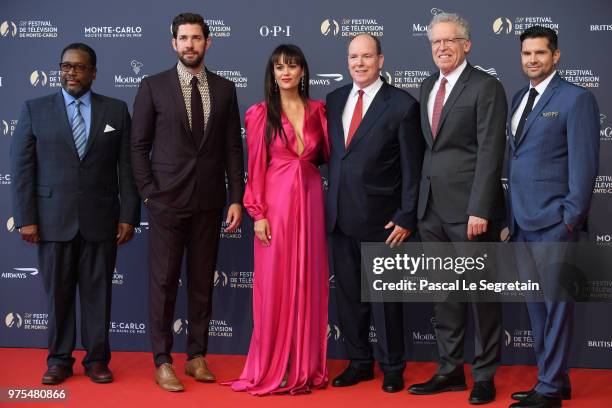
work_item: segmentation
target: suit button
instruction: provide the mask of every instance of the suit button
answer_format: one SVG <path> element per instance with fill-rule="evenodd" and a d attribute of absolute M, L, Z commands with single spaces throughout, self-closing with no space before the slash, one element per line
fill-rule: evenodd
<path fill-rule="evenodd" d="M 513 157 L 514 160 L 518 159 L 518 157 L 519 156 L 515 155 Z"/>

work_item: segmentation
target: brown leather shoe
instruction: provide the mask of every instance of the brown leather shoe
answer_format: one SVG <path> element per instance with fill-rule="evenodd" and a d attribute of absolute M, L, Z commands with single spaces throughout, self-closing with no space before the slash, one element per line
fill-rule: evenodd
<path fill-rule="evenodd" d="M 173 368 L 171 364 L 167 363 L 164 363 L 157 368 L 155 376 L 155 380 L 160 387 L 168 391 L 172 392 L 176 392 L 183 391 L 184 387 L 176 375 Z"/>
<path fill-rule="evenodd" d="M 55 385 L 60 384 L 67 378 L 73 375 L 72 367 L 64 365 L 53 365 L 48 367 L 47 371 L 43 375 L 42 380 L 42 384 L 51 385 Z"/>
<path fill-rule="evenodd" d="M 85 373 L 93 382 L 98 383 L 109 383 L 113 381 L 113 375 L 109 368 L 107 364 L 103 362 L 95 362 L 85 369 Z"/>
<path fill-rule="evenodd" d="M 187 361 L 185 367 L 185 374 L 194 377 L 197 381 L 210 383 L 216 380 L 214 375 L 210 371 L 207 366 L 205 359 L 201 356 L 196 357 Z"/>

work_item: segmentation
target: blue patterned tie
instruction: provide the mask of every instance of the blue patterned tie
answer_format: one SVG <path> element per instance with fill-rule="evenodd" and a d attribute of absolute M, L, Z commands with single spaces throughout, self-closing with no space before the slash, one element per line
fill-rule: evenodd
<path fill-rule="evenodd" d="M 86 128 L 84 119 L 79 109 L 82 102 L 78 100 L 74 101 L 75 106 L 71 122 L 71 126 L 76 148 L 80 159 L 82 159 L 85 151 L 86 143 Z"/>

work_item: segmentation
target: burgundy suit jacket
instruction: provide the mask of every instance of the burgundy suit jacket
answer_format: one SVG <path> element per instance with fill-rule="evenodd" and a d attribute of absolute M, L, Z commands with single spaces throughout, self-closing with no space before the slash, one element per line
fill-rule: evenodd
<path fill-rule="evenodd" d="M 241 203 L 244 185 L 243 156 L 240 122 L 235 86 L 232 82 L 206 70 L 211 104 L 211 110 L 204 135 L 198 146 L 193 139 L 176 67 L 142 80 L 135 100 L 132 124 L 132 164 L 135 181 L 140 194 L 148 208 L 154 212 L 159 209 L 177 209 L 209 210 L 223 208 L 226 203 L 226 174 L 229 193 L 229 203 Z"/>

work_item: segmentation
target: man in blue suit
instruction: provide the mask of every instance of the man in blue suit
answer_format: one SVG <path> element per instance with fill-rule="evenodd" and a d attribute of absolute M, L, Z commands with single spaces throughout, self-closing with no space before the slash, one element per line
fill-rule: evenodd
<path fill-rule="evenodd" d="M 62 51 L 60 64 L 62 91 L 25 102 L 11 145 L 12 192 L 14 220 L 23 240 L 38 245 L 38 259 L 45 290 L 48 296 L 49 328 L 47 370 L 42 378 L 42 384 L 59 384 L 72 375 L 73 353 L 76 338 L 75 315 L 75 298 L 78 285 L 81 305 L 81 342 L 87 353 L 83 361 L 86 374 L 96 383 L 108 383 L 114 379 L 107 365 L 111 357 L 108 336 L 112 281 L 117 246 L 130 240 L 140 219 L 140 201 L 133 179 L 130 161 L 130 117 L 125 102 L 90 92 L 90 87 L 96 75 L 96 56 L 94 50 L 82 43 L 73 43 Z"/>
<path fill-rule="evenodd" d="M 569 83 L 556 72 L 555 65 L 560 57 L 556 33 L 548 28 L 534 26 L 524 31 L 520 38 L 522 66 L 531 83 L 514 96 L 507 129 L 509 152 L 507 161 L 509 226 L 513 242 L 521 243 L 542 242 L 576 242 L 587 216 L 598 167 L 599 147 L 599 110 L 595 99 L 589 91 Z M 562 399 L 569 399 L 571 394 L 567 363 L 572 329 L 573 303 L 547 298 L 542 302 L 527 302 L 533 333 L 539 380 L 532 390 L 514 393 L 511 398 L 519 400 L 510 407 L 560 407 Z M 529 260 L 522 256 L 518 259 L 519 273 L 524 276 Z M 555 272 L 547 269 L 547 274 Z"/>
<path fill-rule="evenodd" d="M 369 337 L 370 323 L 372 318 L 377 331 L 381 368 L 384 373 L 383 391 L 396 392 L 403 389 L 404 347 L 401 303 L 361 303 L 361 268 L 361 242 L 386 242 L 391 245 L 396 245 L 407 239 L 415 229 L 418 188 L 424 145 L 420 129 L 418 102 L 409 94 L 382 81 L 379 75 L 384 60 L 379 40 L 367 33 L 353 37 L 348 50 L 348 65 L 353 82 L 327 95 L 328 128 L 331 145 L 329 165 L 329 192 L 327 198 L 327 227 L 332 236 L 332 248 L 337 289 L 336 293 L 339 321 L 350 364 L 342 374 L 333 380 L 332 386 L 340 387 L 353 385 L 361 381 L 371 379 L 374 359 Z"/>

